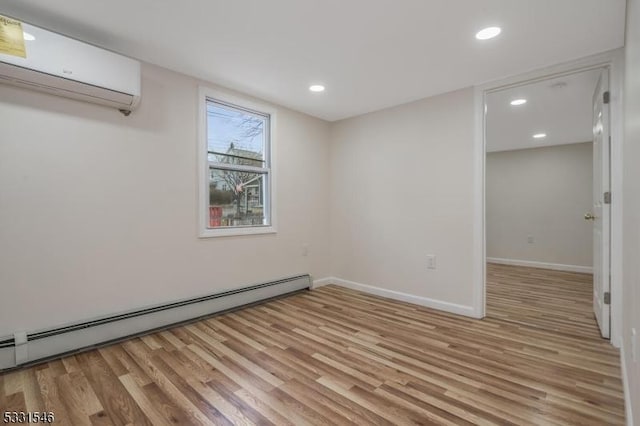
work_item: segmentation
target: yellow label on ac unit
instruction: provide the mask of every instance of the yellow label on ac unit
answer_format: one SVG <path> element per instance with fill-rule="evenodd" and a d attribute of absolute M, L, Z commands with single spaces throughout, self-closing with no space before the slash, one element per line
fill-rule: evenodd
<path fill-rule="evenodd" d="M 6 17 L 0 15 L 0 53 L 15 56 L 26 58 L 26 51 L 23 31 L 21 22 L 10 18 Z"/>

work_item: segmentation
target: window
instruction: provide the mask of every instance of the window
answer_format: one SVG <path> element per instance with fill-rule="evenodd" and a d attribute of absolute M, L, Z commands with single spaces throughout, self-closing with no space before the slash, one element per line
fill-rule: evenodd
<path fill-rule="evenodd" d="M 201 89 L 200 103 L 201 112 L 200 137 L 204 172 L 201 177 L 200 236 L 207 237 L 275 232 L 274 216 L 271 138 L 274 115 L 268 108 L 213 93 L 207 89 Z"/>

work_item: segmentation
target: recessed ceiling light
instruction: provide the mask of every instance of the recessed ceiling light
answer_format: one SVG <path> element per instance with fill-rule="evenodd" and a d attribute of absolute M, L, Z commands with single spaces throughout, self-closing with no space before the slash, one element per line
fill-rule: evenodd
<path fill-rule="evenodd" d="M 533 138 L 537 139 L 541 139 L 546 137 L 547 136 L 546 133 L 538 133 L 533 135 Z"/>
<path fill-rule="evenodd" d="M 489 27 L 483 29 L 476 33 L 475 37 L 479 40 L 486 40 L 491 39 L 497 36 L 501 33 L 501 28 L 499 27 Z"/>
<path fill-rule="evenodd" d="M 310 91 L 313 92 L 321 92 L 325 91 L 325 86 L 317 84 L 318 85 L 311 85 L 309 88 Z"/>
<path fill-rule="evenodd" d="M 36 37 L 31 34 L 26 32 L 23 32 L 23 36 L 24 40 L 29 41 L 34 41 Z"/>
<path fill-rule="evenodd" d="M 513 106 L 519 106 L 524 104 L 528 102 L 527 101 L 526 99 L 516 99 L 514 100 L 513 100 L 509 103 Z"/>

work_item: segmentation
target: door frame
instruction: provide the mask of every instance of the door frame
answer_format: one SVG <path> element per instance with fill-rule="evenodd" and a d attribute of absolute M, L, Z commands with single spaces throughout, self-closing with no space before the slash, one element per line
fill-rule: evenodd
<path fill-rule="evenodd" d="M 611 283 L 611 344 L 615 347 L 620 347 L 622 326 L 622 175 L 623 127 L 623 90 L 624 52 L 622 48 L 610 51 L 479 85 L 474 87 L 474 113 L 475 117 L 474 142 L 474 268 L 474 318 L 484 318 L 486 313 L 486 230 L 485 207 L 485 172 L 486 160 L 485 107 L 486 95 L 496 91 L 584 71 L 605 67 L 609 69 L 611 99 L 610 104 L 610 134 L 612 139 L 610 157 L 611 180 L 610 185 L 612 195 L 611 212 L 611 233 L 610 237 L 611 261 L 610 265 Z"/>

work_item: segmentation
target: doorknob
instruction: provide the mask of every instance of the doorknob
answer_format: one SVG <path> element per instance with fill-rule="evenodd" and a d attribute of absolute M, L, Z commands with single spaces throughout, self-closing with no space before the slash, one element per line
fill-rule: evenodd
<path fill-rule="evenodd" d="M 595 216 L 590 213 L 586 213 L 584 216 L 584 219 L 587 220 L 592 220 L 592 221 L 596 219 L 596 216 Z"/>

